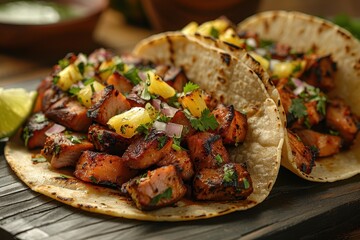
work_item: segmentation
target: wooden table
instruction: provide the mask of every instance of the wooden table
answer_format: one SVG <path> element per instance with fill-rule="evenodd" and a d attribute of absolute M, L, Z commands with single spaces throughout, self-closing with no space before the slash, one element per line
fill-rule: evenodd
<path fill-rule="evenodd" d="M 216 240 L 223 239 L 317 239 L 321 238 L 334 239 L 360 239 L 360 174 L 350 179 L 334 183 L 314 183 L 305 181 L 291 174 L 285 169 L 280 170 L 279 177 L 269 197 L 261 204 L 252 209 L 206 220 L 170 223 L 162 222 L 146 222 L 113 217 L 85 212 L 68 206 L 32 191 L 18 179 L 6 162 L 3 153 L 5 142 L 0 142 L 0 239 L 117 239 L 212 239 Z M 0 87 L 24 87 L 28 89 L 34 89 L 42 77 L 49 73 L 52 63 L 42 63 L 16 56 L 0 54 Z M 99 27 L 95 32 L 95 40 L 102 46 L 113 48 L 119 52 L 128 51 L 140 39 L 150 34 L 149 30 L 130 28 L 121 24 L 122 18 L 112 11 L 106 13 Z M 117 35 L 121 42 L 115 42 L 116 37 L 112 38 L 102 38 L 109 32 Z M 125 28 L 118 30 L 119 24 Z M 121 34 L 133 33 L 125 36 Z"/>

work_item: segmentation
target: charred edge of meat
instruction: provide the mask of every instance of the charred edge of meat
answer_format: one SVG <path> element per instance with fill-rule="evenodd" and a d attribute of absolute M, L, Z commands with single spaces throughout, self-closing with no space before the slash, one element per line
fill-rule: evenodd
<path fill-rule="evenodd" d="M 114 90 L 114 86 L 112 85 L 107 85 L 103 91 L 102 96 L 99 101 L 94 104 L 90 109 L 88 109 L 87 113 L 87 117 L 94 119 L 98 117 L 100 107 L 101 107 L 106 100 L 110 97 L 111 97 L 111 95 L 110 93 Z M 120 92 L 116 91 L 115 94 L 116 95 Z"/>
<path fill-rule="evenodd" d="M 213 136 L 209 136 L 211 137 L 207 139 L 206 140 L 203 144 L 203 146 L 205 150 L 206 155 L 210 155 L 212 151 L 212 147 L 213 143 L 220 139 L 221 138 L 220 135 L 211 135 Z"/>

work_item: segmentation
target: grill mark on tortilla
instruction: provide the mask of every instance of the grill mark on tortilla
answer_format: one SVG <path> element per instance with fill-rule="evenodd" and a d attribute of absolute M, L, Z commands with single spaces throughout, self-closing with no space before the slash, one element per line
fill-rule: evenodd
<path fill-rule="evenodd" d="M 224 63 L 228 66 L 229 66 L 231 62 L 231 58 L 230 54 L 225 53 L 221 53 L 221 58 Z"/>
<path fill-rule="evenodd" d="M 267 19 L 266 21 L 265 19 L 264 24 L 265 33 L 268 33 L 269 31 L 269 27 L 270 25 Z"/>
<path fill-rule="evenodd" d="M 70 197 L 64 197 L 57 195 L 56 197 L 60 200 L 63 201 L 70 202 L 74 201 L 74 199 Z M 56 195 L 56 193 L 54 194 Z"/>
<path fill-rule="evenodd" d="M 220 83 L 225 84 L 226 83 L 226 79 L 222 77 L 218 76 L 220 77 L 217 78 Z"/>
<path fill-rule="evenodd" d="M 337 29 L 337 33 L 339 34 L 344 38 L 348 40 L 351 40 L 353 38 L 346 33 L 339 29 Z"/>
<path fill-rule="evenodd" d="M 228 42 L 222 42 L 226 45 L 227 45 L 230 51 L 235 51 L 240 49 L 240 47 L 235 45 Z"/>
<path fill-rule="evenodd" d="M 175 58 L 174 56 L 175 52 L 174 48 L 173 43 L 169 36 L 167 36 L 166 39 L 168 43 L 170 55 L 170 62 L 174 65 L 175 65 L 174 62 L 175 62 Z"/>
<path fill-rule="evenodd" d="M 80 208 L 87 208 L 88 209 L 95 208 L 95 209 L 99 207 L 95 206 L 94 206 L 86 204 L 78 204 L 76 205 Z"/>

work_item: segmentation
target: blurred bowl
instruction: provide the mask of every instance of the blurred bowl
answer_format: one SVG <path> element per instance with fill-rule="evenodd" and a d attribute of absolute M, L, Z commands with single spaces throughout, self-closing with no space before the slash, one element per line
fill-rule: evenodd
<path fill-rule="evenodd" d="M 0 31 L 1 36 L 0 41 L 0 50 L 10 53 L 20 54 L 24 55 L 29 54 L 35 54 L 38 56 L 53 56 L 65 53 L 71 51 L 83 51 L 90 50 L 94 45 L 92 35 L 100 15 L 104 9 L 108 6 L 109 0 L 61 0 L 41 1 L 18 0 L 14 1 L 1 1 L 0 6 Z"/>

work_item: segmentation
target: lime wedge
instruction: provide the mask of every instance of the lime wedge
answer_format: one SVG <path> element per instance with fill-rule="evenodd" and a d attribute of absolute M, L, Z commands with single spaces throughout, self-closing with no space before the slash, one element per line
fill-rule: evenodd
<path fill-rule="evenodd" d="M 20 88 L 6 89 L 0 88 L 0 139 L 3 138 L 12 136 L 16 131 L 23 123 L 30 114 L 34 105 L 35 100 L 37 95 L 36 91 L 27 91 L 26 89 Z"/>

